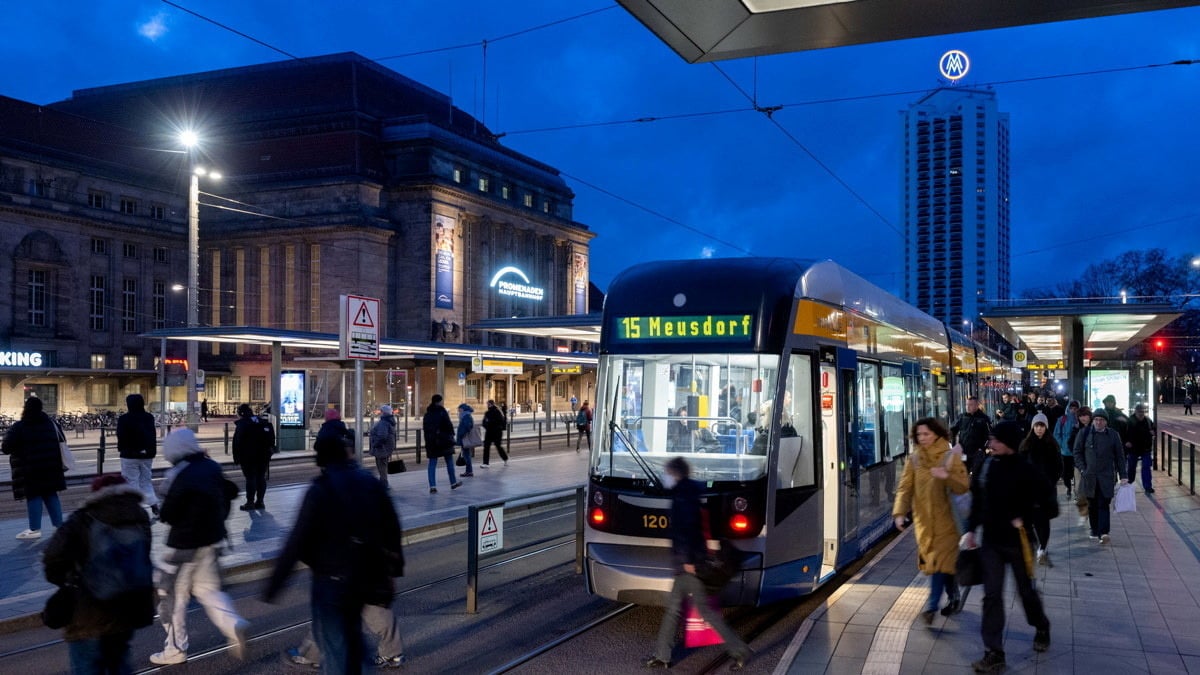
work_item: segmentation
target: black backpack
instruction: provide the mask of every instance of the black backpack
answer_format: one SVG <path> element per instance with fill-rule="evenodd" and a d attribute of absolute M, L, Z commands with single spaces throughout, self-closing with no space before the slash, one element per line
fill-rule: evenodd
<path fill-rule="evenodd" d="M 88 556 L 81 570 L 81 586 L 91 597 L 104 602 L 116 601 L 138 593 L 147 593 L 153 590 L 153 568 L 150 557 L 151 543 L 140 524 L 111 525 L 90 516 L 87 528 Z"/>

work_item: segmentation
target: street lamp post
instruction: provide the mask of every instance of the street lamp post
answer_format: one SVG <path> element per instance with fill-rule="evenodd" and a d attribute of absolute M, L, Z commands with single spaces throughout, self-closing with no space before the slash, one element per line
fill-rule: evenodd
<path fill-rule="evenodd" d="M 187 295 L 187 325 L 189 329 L 196 328 L 199 324 L 199 177 L 207 175 L 214 179 L 220 179 L 220 174 L 207 171 L 195 163 L 195 149 L 198 143 L 198 137 L 194 131 L 184 131 L 179 138 L 187 150 L 190 181 L 188 196 L 188 272 Z M 190 337 L 187 341 L 186 398 L 186 418 L 188 427 L 195 431 L 198 427 L 199 419 L 197 407 L 196 375 L 198 368 L 198 342 Z"/>

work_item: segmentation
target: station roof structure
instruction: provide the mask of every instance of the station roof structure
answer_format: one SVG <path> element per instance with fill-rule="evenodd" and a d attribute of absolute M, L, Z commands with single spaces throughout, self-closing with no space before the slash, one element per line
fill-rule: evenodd
<path fill-rule="evenodd" d="M 1181 315 L 1177 306 L 1168 303 L 1106 304 L 1032 303 L 991 306 L 982 319 L 1010 343 L 1032 352 L 1031 363 L 1053 363 L 1067 360 L 1073 348 L 1074 323 L 1078 322 L 1082 330 L 1083 349 L 1095 360 L 1119 359 L 1126 350 L 1149 337 Z"/>
<path fill-rule="evenodd" d="M 1200 0 L 1026 0 L 923 0 L 916 2 L 889 0 L 617 0 L 620 4 L 688 63 L 695 63 L 938 35 L 1199 5 Z"/>
<path fill-rule="evenodd" d="M 588 314 L 536 317 L 519 317 L 486 319 L 467 327 L 468 329 L 507 333 L 533 337 L 575 341 L 596 344 L 600 343 L 601 313 Z"/>

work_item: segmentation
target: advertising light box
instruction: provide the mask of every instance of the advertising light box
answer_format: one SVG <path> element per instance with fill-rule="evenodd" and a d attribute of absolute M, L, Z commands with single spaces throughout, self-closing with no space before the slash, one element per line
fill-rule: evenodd
<path fill-rule="evenodd" d="M 281 403 L 279 413 L 279 425 L 283 428 L 303 428 L 305 424 L 305 371 L 282 371 L 281 376 Z"/>

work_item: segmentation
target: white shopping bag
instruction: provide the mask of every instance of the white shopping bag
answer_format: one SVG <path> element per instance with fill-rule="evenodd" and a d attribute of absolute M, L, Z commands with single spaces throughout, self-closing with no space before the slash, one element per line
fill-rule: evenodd
<path fill-rule="evenodd" d="M 1133 484 L 1121 484 L 1116 487 L 1113 503 L 1114 512 L 1119 513 L 1136 511 L 1135 493 Z"/>

